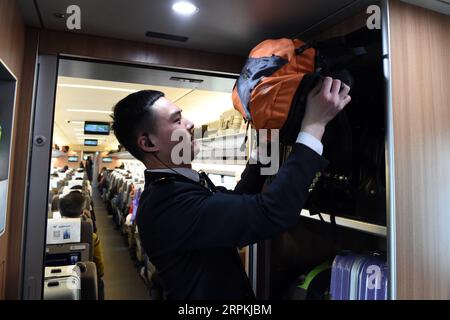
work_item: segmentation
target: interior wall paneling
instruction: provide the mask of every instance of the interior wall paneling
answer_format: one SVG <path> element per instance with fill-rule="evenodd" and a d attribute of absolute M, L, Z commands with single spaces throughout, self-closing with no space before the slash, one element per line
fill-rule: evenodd
<path fill-rule="evenodd" d="M 132 41 L 100 37 L 66 32 L 47 30 L 41 30 L 40 52 L 46 54 L 65 54 L 74 56 L 100 59 L 121 62 L 163 66 L 187 69 L 236 74 L 239 74 L 245 62 L 245 57 L 231 55 L 212 53 L 194 50 L 136 42 Z"/>
<path fill-rule="evenodd" d="M 395 187 L 396 200 L 397 268 L 397 298 L 402 299 L 450 299 L 450 210 L 450 89 L 450 17 L 428 10 L 396 1 L 390 1 L 391 47 L 394 129 L 396 182 Z"/>
<path fill-rule="evenodd" d="M 26 29 L 26 43 L 23 60 L 23 70 L 20 83 L 15 116 L 12 156 L 11 159 L 11 187 L 13 191 L 9 195 L 10 211 L 10 221 L 8 226 L 10 230 L 10 238 L 8 244 L 8 262 L 6 268 L 8 276 L 6 282 L 6 290 L 5 294 L 8 299 L 18 299 L 20 295 L 21 272 L 23 235 L 23 222 L 25 210 L 26 185 L 26 181 L 28 161 L 28 150 L 30 138 L 31 118 L 33 99 L 34 82 L 38 44 L 38 31 L 35 29 Z"/>
<path fill-rule="evenodd" d="M 0 57 L 14 74 L 19 78 L 21 74 L 25 42 L 25 26 L 24 21 L 17 3 L 15 0 L 0 0 Z"/>
<path fill-rule="evenodd" d="M 21 77 L 25 43 L 25 24 L 18 5 L 16 1 L 6 0 L 0 0 L 0 58 L 6 65 L 9 70 L 14 74 L 17 79 L 16 100 L 14 108 L 17 109 L 20 93 Z M 10 275 L 7 276 L 7 269 L 10 258 L 8 254 L 8 247 L 15 235 L 8 225 L 13 217 L 13 205 L 7 200 L 6 228 L 5 232 L 0 238 L 0 299 L 7 297 L 8 287 L 7 283 L 9 283 Z M 12 174 L 14 167 L 14 152 L 11 153 L 10 160 L 9 195 L 13 195 L 14 182 Z M 16 110 L 13 122 L 13 128 L 17 129 L 17 125 L 16 121 L 18 117 L 18 113 Z M 11 141 L 13 147 L 16 143 L 14 132 Z"/>

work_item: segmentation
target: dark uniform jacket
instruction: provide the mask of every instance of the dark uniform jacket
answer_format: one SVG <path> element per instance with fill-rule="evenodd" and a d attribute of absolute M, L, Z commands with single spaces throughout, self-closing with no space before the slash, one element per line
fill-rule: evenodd
<path fill-rule="evenodd" d="M 308 195 L 308 190 L 315 176 L 325 168 L 328 162 L 314 151 L 303 144 L 295 144 L 292 153 L 280 168 L 276 177 L 264 192 L 260 193 L 265 177 L 260 175 L 260 165 L 247 165 L 234 191 L 230 192 L 213 192 L 196 182 L 177 174 L 146 171 L 146 185 L 140 201 L 136 219 L 140 236 L 147 255 L 158 271 L 168 299 L 245 299 L 252 298 L 253 294 L 236 248 L 255 243 L 275 236 L 292 227 L 298 223 L 300 213 Z"/>

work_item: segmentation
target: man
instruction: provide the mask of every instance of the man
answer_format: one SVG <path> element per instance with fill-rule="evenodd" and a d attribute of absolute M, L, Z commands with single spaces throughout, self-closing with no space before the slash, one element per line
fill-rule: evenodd
<path fill-rule="evenodd" d="M 145 189 L 141 197 L 136 219 L 143 245 L 151 261 L 159 272 L 168 299 L 246 299 L 254 297 L 236 249 L 275 236 L 295 225 L 308 194 L 308 189 L 314 177 L 326 167 L 327 161 L 321 157 L 322 149 L 321 139 L 326 125 L 350 100 L 349 87 L 328 77 L 309 93 L 305 114 L 297 141 L 289 157 L 279 170 L 277 176 L 264 192 L 260 193 L 265 177 L 260 175 L 261 164 L 248 165 L 243 173 L 240 181 L 232 193 L 214 192 L 203 186 L 199 174 L 191 169 L 189 163 L 175 164 L 170 153 L 179 141 L 171 141 L 172 132 L 181 131 L 191 138 L 191 155 L 198 153 L 198 148 L 192 138 L 193 123 L 182 117 L 180 109 L 165 97 L 163 93 L 155 91 L 139 91 L 128 96 L 114 106 L 113 129 L 119 141 L 131 154 L 144 163 L 147 169 L 145 173 L 146 181 Z"/>

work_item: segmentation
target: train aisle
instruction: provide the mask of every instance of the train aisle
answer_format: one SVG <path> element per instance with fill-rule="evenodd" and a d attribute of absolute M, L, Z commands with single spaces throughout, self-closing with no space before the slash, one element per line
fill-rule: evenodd
<path fill-rule="evenodd" d="M 108 216 L 105 205 L 101 198 L 96 188 L 93 188 L 93 199 L 95 212 L 97 221 L 98 234 L 102 244 L 104 257 L 104 270 L 105 300 L 150 300 L 149 294 L 144 282 L 140 277 L 138 271 L 130 257 L 129 251 L 122 237 L 118 231 L 114 229 L 114 225 L 111 216 Z"/>

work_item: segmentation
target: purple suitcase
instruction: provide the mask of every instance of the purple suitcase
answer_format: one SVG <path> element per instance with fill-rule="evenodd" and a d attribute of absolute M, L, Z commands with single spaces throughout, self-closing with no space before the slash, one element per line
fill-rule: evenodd
<path fill-rule="evenodd" d="M 367 256 L 362 255 L 356 257 L 352 266 L 350 280 L 350 290 L 349 299 L 352 300 L 358 300 L 358 291 L 359 293 L 358 287 L 359 281 L 358 281 L 361 270 L 367 258 Z"/>
<path fill-rule="evenodd" d="M 339 267 L 341 262 L 340 262 L 343 257 L 342 255 L 337 255 L 334 260 L 332 264 L 332 268 L 331 279 L 330 289 L 331 299 L 334 300 L 340 300 L 341 294 L 341 286 L 340 271 Z"/>
<path fill-rule="evenodd" d="M 374 256 L 368 256 L 366 260 L 363 264 L 358 278 L 358 300 L 387 300 L 387 288 L 388 270 L 387 263 L 378 257 Z"/>
<path fill-rule="evenodd" d="M 353 254 L 344 254 L 342 255 L 338 255 L 333 262 L 332 269 L 331 290 L 331 300 L 350 300 L 350 286 L 351 272 L 353 264 L 357 256 Z"/>
<path fill-rule="evenodd" d="M 357 257 L 357 256 L 352 254 L 344 257 L 342 261 L 342 293 L 341 300 L 350 300 L 350 296 L 351 276 L 352 267 Z"/>

